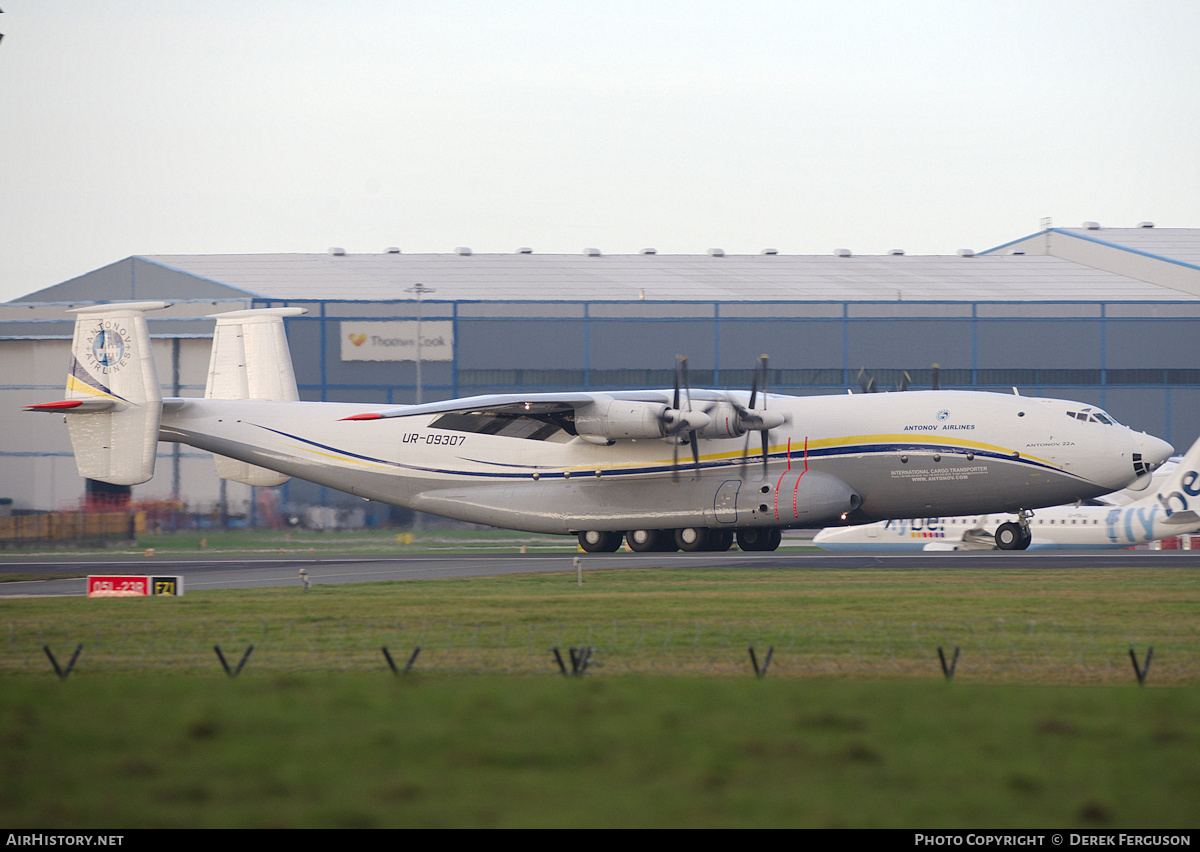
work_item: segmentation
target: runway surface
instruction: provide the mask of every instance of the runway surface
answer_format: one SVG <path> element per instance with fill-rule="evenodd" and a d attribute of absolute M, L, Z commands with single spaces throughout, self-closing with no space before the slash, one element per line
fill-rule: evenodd
<path fill-rule="evenodd" d="M 1139 551 L 1064 552 L 1060 551 L 900 554 L 750 553 L 640 554 L 623 552 L 611 554 L 434 554 L 407 556 L 261 556 L 199 557 L 187 559 L 152 557 L 0 560 L 0 575 L 123 574 L 184 576 L 184 591 L 301 585 L 299 570 L 303 568 L 313 584 L 329 584 L 457 578 L 527 573 L 574 572 L 576 555 L 584 572 L 636 568 L 740 568 L 748 571 L 801 569 L 812 570 L 891 568 L 901 569 L 1062 570 L 1111 566 L 1200 568 L 1200 551 Z M 85 578 L 0 582 L 0 597 L 85 595 Z"/>

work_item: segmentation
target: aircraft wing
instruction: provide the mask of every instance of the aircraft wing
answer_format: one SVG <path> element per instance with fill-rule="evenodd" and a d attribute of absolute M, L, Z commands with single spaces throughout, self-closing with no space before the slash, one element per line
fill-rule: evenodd
<path fill-rule="evenodd" d="M 1177 511 L 1163 519 L 1163 524 L 1178 525 L 1191 525 L 1200 524 L 1200 516 L 1195 511 L 1189 510 Z"/>
<path fill-rule="evenodd" d="M 591 404 L 595 399 L 595 395 L 580 393 L 545 393 L 541 394 L 502 394 L 484 395 L 415 405 L 395 407 L 355 415 L 342 419 L 349 420 L 373 420 L 423 415 L 478 411 L 485 410 L 490 412 L 518 414 L 527 413 L 541 414 L 568 411 Z"/>
<path fill-rule="evenodd" d="M 573 410 L 589 406 L 601 398 L 629 400 L 672 405 L 674 392 L 670 390 L 646 390 L 642 391 L 617 391 L 610 393 L 587 393 L 573 392 L 551 393 L 501 394 L 484 395 L 416 405 L 393 407 L 346 417 L 345 420 L 373 420 L 422 415 L 482 411 L 499 414 L 548 414 Z M 690 390 L 690 398 L 693 405 L 697 402 L 719 402 L 730 399 L 725 393 L 707 390 Z"/>

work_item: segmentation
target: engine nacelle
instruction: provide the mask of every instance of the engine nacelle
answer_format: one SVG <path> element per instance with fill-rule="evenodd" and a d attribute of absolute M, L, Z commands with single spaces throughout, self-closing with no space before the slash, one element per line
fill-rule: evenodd
<path fill-rule="evenodd" d="M 781 427 L 786 420 L 780 412 L 763 409 L 740 409 L 729 402 L 720 402 L 706 409 L 707 414 L 712 422 L 697 431 L 698 437 L 710 439 L 724 439 L 741 437 L 749 431 L 771 430 Z"/>
<path fill-rule="evenodd" d="M 742 418 L 737 408 L 728 402 L 720 402 L 706 410 L 711 420 L 710 424 L 697 432 L 699 437 L 709 439 L 720 439 L 741 437 L 746 431 L 742 424 Z"/>
<path fill-rule="evenodd" d="M 640 401 L 621 400 L 606 396 L 598 395 L 593 403 L 576 410 L 574 421 L 577 434 L 585 438 L 597 438 L 612 440 L 662 438 L 666 436 L 664 425 L 664 416 L 669 407 L 665 404 Z"/>

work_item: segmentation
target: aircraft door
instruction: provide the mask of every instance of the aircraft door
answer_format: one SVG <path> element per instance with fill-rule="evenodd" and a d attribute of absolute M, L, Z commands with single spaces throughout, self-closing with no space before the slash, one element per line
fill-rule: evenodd
<path fill-rule="evenodd" d="M 718 523 L 733 524 L 737 522 L 737 511 L 736 502 L 741 483 L 741 480 L 729 480 L 722 483 L 717 490 L 714 502 L 714 513 L 715 519 Z"/>

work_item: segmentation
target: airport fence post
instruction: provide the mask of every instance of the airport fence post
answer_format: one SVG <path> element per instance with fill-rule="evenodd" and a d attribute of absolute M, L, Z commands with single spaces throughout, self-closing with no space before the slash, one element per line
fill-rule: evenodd
<path fill-rule="evenodd" d="M 65 680 L 72 670 L 77 660 L 82 649 L 82 644 L 78 644 L 70 660 L 64 669 L 60 667 L 55 657 L 51 651 L 48 645 L 43 645 L 43 649 L 53 666 L 57 675 L 61 680 Z"/>
<path fill-rule="evenodd" d="M 949 665 L 947 664 L 944 652 L 942 647 L 940 645 L 937 649 L 944 676 L 948 680 L 952 679 L 960 653 L 960 646 L 955 646 L 953 657 Z"/>
<path fill-rule="evenodd" d="M 402 674 L 398 670 L 387 647 L 383 646 L 381 650 L 394 675 Z M 421 650 L 421 646 L 417 646 L 414 650 L 404 667 L 403 674 L 408 674 Z"/>
<path fill-rule="evenodd" d="M 591 656 L 595 649 L 591 647 L 569 647 L 569 653 L 571 664 L 571 676 L 580 676 L 585 673 Z M 552 650 L 561 672 L 565 677 L 568 673 L 566 667 L 558 647 L 554 647 Z"/>
<path fill-rule="evenodd" d="M 231 678 L 236 677 L 241 671 L 254 648 L 253 644 L 248 646 L 236 668 L 231 670 L 219 646 L 214 644 L 214 649 L 227 675 Z"/>
<path fill-rule="evenodd" d="M 1153 648 L 1149 646 L 1144 665 L 1140 666 L 1137 657 L 1133 648 L 1131 646 L 1129 653 L 1139 686 L 1144 686 L 1145 679 L 1148 674 L 1152 656 Z"/>
<path fill-rule="evenodd" d="M 761 667 L 759 666 L 755 652 L 754 647 L 750 645 L 749 650 L 749 655 L 757 678 L 761 678 L 765 676 L 773 653 L 773 646 L 769 646 L 767 654 Z"/>

